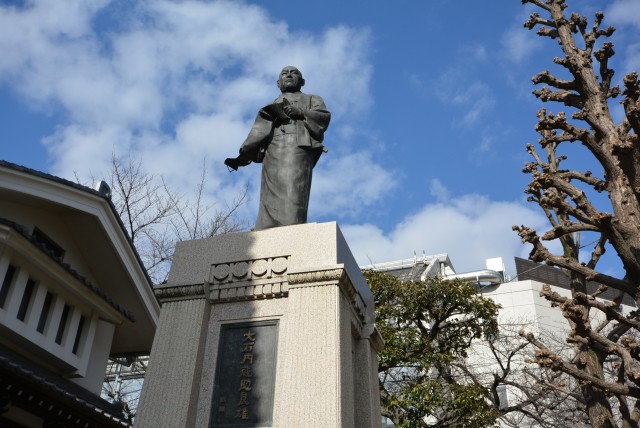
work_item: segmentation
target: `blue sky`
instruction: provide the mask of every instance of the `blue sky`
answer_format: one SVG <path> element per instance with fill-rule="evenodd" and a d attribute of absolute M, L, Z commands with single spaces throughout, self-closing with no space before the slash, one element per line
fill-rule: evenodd
<path fill-rule="evenodd" d="M 531 10 L 518 0 L 474 1 L 324 1 L 320 2 L 248 1 L 143 1 L 106 0 L 32 1 L 0 1 L 0 135 L 3 159 L 70 179 L 106 178 L 112 153 L 142 159 L 146 169 L 190 197 L 205 164 L 207 173 L 207 199 L 210 204 L 225 204 L 248 182 L 252 199 L 241 214 L 250 222 L 256 217 L 260 168 L 254 165 L 230 175 L 221 162 L 237 152 L 259 107 L 277 97 L 276 76 L 283 65 L 299 66 L 307 82 L 303 91 L 322 95 L 333 116 L 325 142 L 329 150 L 315 169 L 309 221 L 338 221 L 358 261 L 362 264 L 447 252 L 459 272 L 484 268 L 484 259 L 502 256 L 510 268 L 513 256 L 525 256 L 528 252 L 510 227 L 517 223 L 541 228 L 546 222 L 534 205 L 526 203 L 523 191 L 529 179 L 520 171 L 527 158 L 525 143 L 537 141 L 535 112 L 542 105 L 532 94 L 531 76 L 544 69 L 556 70 L 551 58 L 560 54 L 558 45 L 522 27 Z M 592 19 L 594 11 L 605 10 L 606 24 L 616 26 L 614 65 L 618 82 L 627 71 L 640 68 L 640 3 L 636 0 L 573 0 L 569 3 Z M 585 163 L 579 149 L 572 148 L 570 162 Z"/>

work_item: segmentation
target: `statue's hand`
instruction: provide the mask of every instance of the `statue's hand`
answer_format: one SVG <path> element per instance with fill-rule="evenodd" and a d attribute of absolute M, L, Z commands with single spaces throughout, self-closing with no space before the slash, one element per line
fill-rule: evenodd
<path fill-rule="evenodd" d="M 225 165 L 232 170 L 236 171 L 237 170 L 239 166 L 239 162 L 237 158 L 226 158 L 224 162 Z"/>
<path fill-rule="evenodd" d="M 251 163 L 251 161 L 243 159 L 242 160 L 240 155 L 239 157 L 235 158 L 229 158 L 225 159 L 224 163 L 230 170 L 234 170 L 235 171 L 240 167 L 245 166 Z"/>
<path fill-rule="evenodd" d="M 286 104 L 283 108 L 285 112 L 290 118 L 295 119 L 303 119 L 304 115 L 302 109 L 296 106 L 291 104 Z"/>

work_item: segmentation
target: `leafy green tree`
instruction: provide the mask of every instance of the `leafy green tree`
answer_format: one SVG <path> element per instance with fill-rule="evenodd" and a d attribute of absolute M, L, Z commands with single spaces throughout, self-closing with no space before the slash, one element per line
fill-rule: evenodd
<path fill-rule="evenodd" d="M 498 332 L 497 315 L 499 307 L 493 301 L 481 297 L 472 285 L 457 280 L 449 281 L 433 278 L 425 282 L 402 282 L 397 278 L 380 272 L 366 271 L 365 275 L 374 295 L 376 306 L 376 322 L 386 345 L 379 357 L 379 367 L 382 413 L 400 427 L 479 427 L 492 426 L 500 415 L 490 400 L 488 389 L 457 376 L 453 368 L 454 363 L 464 360 L 474 340 L 495 336 Z"/>

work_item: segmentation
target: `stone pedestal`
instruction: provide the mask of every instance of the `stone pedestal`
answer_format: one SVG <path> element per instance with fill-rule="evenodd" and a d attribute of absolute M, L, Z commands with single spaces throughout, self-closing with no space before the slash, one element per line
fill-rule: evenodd
<path fill-rule="evenodd" d="M 383 343 L 374 325 L 373 297 L 336 223 L 298 225 L 253 232 L 232 234 L 178 244 L 167 284 L 155 290 L 162 304 L 159 326 L 154 341 L 136 420 L 136 427 L 323 427 L 380 427 L 380 411 L 376 356 Z"/>

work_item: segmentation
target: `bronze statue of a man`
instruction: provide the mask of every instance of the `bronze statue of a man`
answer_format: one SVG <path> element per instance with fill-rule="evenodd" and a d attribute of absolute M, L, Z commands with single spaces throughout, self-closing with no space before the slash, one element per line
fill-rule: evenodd
<path fill-rule="evenodd" d="M 234 170 L 241 166 L 245 166 L 253 162 L 262 163 L 260 202 L 258 216 L 254 230 L 260 230 L 274 227 L 306 223 L 313 168 L 322 154 L 326 150 L 322 143 L 330 121 L 330 114 L 320 96 L 307 94 L 300 91 L 305 82 L 300 71 L 296 67 L 288 66 L 281 71 L 277 84 L 282 93 L 273 103 L 261 109 L 248 136 L 242 145 L 238 157 L 225 159 L 225 164 Z"/>

